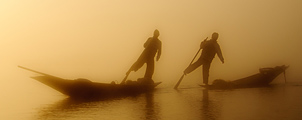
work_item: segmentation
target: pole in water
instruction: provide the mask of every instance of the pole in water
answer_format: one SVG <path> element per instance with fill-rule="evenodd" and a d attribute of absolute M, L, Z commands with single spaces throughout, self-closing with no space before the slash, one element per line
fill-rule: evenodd
<path fill-rule="evenodd" d="M 177 83 L 174 87 L 174 89 L 177 89 L 179 85 L 184 77 L 184 74 L 183 74 Z"/>
<path fill-rule="evenodd" d="M 174 89 L 177 89 L 179 85 L 184 77 L 184 74 L 183 74 L 177 83 L 174 87 Z M 199 49 L 194 57 L 190 63 L 189 66 L 192 64 L 199 52 L 200 52 L 201 48 L 199 48 Z"/>
<path fill-rule="evenodd" d="M 129 74 L 126 74 L 126 75 L 120 84 L 125 84 L 127 78 Z"/>

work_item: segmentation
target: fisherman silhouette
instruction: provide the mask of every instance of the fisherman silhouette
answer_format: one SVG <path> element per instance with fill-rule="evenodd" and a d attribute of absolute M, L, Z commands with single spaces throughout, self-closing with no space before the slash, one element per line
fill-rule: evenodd
<path fill-rule="evenodd" d="M 211 41 L 206 39 L 200 43 L 200 49 L 203 49 L 200 57 L 196 62 L 188 66 L 184 72 L 185 75 L 188 74 L 193 71 L 200 66 L 203 65 L 203 83 L 206 85 L 208 85 L 209 71 L 211 63 L 216 54 L 217 54 L 220 59 L 222 63 L 224 63 L 224 59 L 219 45 L 217 42 L 217 41 L 219 34 L 215 32 L 212 35 Z"/>
<path fill-rule="evenodd" d="M 157 52 L 157 56 L 156 58 L 157 62 L 160 58 L 161 54 L 161 48 L 162 44 L 160 40 L 158 38 L 160 34 L 158 30 L 156 29 L 154 32 L 153 37 L 148 38 L 148 39 L 144 44 L 144 50 L 140 56 L 137 60 L 131 67 L 126 74 L 127 77 L 129 75 L 131 71 L 136 71 L 142 67 L 145 63 L 147 64 L 146 71 L 143 79 L 138 79 L 141 80 L 145 83 L 154 83 L 152 79 L 152 78 L 154 71 L 154 58 Z"/>

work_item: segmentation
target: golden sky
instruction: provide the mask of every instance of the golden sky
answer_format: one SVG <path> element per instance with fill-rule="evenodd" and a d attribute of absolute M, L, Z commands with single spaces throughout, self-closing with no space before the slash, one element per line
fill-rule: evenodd
<path fill-rule="evenodd" d="M 167 80 L 174 84 L 178 79 L 197 51 L 200 43 L 205 37 L 210 37 L 213 32 L 217 32 L 221 35 L 218 40 L 225 58 L 225 64 L 221 64 L 217 57 L 213 60 L 210 79 L 222 78 L 229 79 L 235 79 L 251 72 L 257 72 L 258 67 L 270 67 L 285 64 L 291 66 L 291 72 L 293 76 L 302 78 L 299 73 L 302 67 L 302 58 L 301 54 L 302 40 L 302 0 L 296 0 L 203 0 L 151 0 L 90 0 L 86 1 L 78 0 L 51 0 L 47 1 L 35 0 L 9 0 L 0 2 L 0 66 L 13 66 L 22 65 L 67 78 L 76 78 L 81 77 L 102 81 L 121 80 L 128 69 L 139 56 L 143 49 L 143 44 L 153 33 L 154 28 L 161 32 L 160 38 L 163 44 L 163 51 L 161 59 L 156 64 L 154 78 L 161 81 Z M 133 73 L 132 80 L 142 76 L 144 67 L 139 72 Z M 201 71 L 191 74 L 201 78 Z M 5 67 L 0 69 L 4 71 Z"/>

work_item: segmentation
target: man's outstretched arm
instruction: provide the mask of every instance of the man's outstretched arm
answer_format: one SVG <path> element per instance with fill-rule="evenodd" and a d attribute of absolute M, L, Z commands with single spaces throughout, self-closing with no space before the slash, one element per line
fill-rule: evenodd
<path fill-rule="evenodd" d="M 157 60 L 156 58 L 157 62 L 160 58 L 162 49 L 162 44 L 163 43 L 159 42 L 158 52 L 157 55 Z"/>
<path fill-rule="evenodd" d="M 215 46 L 217 53 L 218 56 L 222 63 L 224 63 L 224 59 L 222 53 L 220 46 L 217 44 L 217 46 Z"/>

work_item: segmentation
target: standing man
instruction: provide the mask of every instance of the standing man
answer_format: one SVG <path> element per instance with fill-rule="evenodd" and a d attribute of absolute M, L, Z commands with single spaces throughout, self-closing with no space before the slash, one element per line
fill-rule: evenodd
<path fill-rule="evenodd" d="M 222 63 L 224 63 L 224 59 L 219 45 L 217 42 L 217 41 L 219 34 L 215 32 L 212 35 L 211 41 L 206 39 L 200 43 L 200 49 L 203 49 L 200 57 L 196 62 L 187 67 L 185 71 L 184 72 L 185 75 L 193 71 L 200 66 L 203 65 L 203 83 L 206 85 L 208 85 L 209 71 L 211 63 L 216 54 L 217 54 L 220 59 Z"/>
<path fill-rule="evenodd" d="M 158 30 L 156 29 L 154 32 L 153 37 L 148 38 L 148 39 L 144 44 L 144 50 L 140 56 L 137 60 L 131 67 L 126 74 L 128 76 L 131 71 L 136 71 L 141 68 L 144 64 L 145 62 L 147 65 L 146 71 L 144 77 L 144 82 L 147 81 L 148 81 L 147 83 L 151 82 L 153 83 L 152 77 L 154 72 L 154 58 L 157 52 L 157 55 L 156 60 L 158 61 L 160 58 L 161 54 L 161 50 L 162 44 L 160 40 L 158 38 L 160 34 Z"/>

